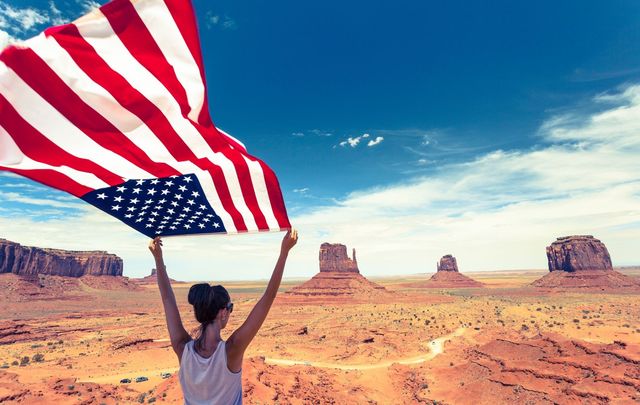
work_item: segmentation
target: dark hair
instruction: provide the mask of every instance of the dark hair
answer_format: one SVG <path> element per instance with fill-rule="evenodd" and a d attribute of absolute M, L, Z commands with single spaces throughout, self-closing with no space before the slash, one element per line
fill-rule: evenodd
<path fill-rule="evenodd" d="M 195 342 L 196 349 L 202 350 L 205 342 L 205 330 L 208 324 L 215 320 L 220 310 L 226 307 L 230 300 L 229 292 L 221 285 L 212 286 L 207 283 L 200 283 L 191 286 L 188 295 L 188 300 L 189 304 L 193 305 L 195 317 L 200 324 L 196 337 Z"/>

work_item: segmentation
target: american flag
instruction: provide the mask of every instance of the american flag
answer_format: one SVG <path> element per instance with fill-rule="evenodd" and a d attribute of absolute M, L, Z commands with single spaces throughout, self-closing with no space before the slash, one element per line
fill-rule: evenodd
<path fill-rule="evenodd" d="M 243 144 L 214 125 L 209 115 L 204 71 L 194 12 L 189 0 L 114 0 L 72 23 L 47 29 L 38 36 L 3 50 L 0 56 L 0 169 L 13 172 L 81 198 L 148 236 L 222 232 L 231 233 L 289 229 L 290 225 L 278 181 L 273 171 L 260 160 L 249 154 Z"/>

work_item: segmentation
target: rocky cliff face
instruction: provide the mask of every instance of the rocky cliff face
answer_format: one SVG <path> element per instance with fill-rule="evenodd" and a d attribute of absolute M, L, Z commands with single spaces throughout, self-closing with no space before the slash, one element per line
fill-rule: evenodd
<path fill-rule="evenodd" d="M 458 268 L 456 258 L 449 254 L 447 255 L 446 255 L 441 258 L 439 263 L 437 263 L 437 271 L 439 272 L 444 271 L 459 272 Z"/>
<path fill-rule="evenodd" d="M 608 251 L 605 245 L 599 240 L 590 235 L 576 235 L 570 236 L 560 237 L 549 246 L 546 249 L 549 271 L 565 271 L 569 272 L 599 270 L 612 270 L 612 262 Z"/>
<path fill-rule="evenodd" d="M 54 275 L 72 277 L 79 277 L 87 275 L 100 276 L 104 275 L 115 276 L 122 276 L 123 270 L 123 260 L 118 256 L 102 251 L 71 251 L 24 246 L 4 239 L 0 239 L 0 273 L 12 273 L 25 276 L 32 276 L 40 274 Z"/>
<path fill-rule="evenodd" d="M 323 243 L 320 248 L 319 259 L 320 272 L 340 272 L 359 273 L 356 257 L 356 252 L 353 248 L 353 259 L 349 258 L 347 254 L 347 249 L 345 245 L 341 244 L 337 244 Z"/>

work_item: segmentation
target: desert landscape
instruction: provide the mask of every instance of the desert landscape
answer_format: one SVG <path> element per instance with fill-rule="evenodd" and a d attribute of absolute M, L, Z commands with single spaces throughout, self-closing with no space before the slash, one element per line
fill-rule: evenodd
<path fill-rule="evenodd" d="M 319 249 L 319 273 L 310 280 L 286 280 L 266 322 L 246 354 L 243 370 L 244 402 L 250 404 L 497 404 L 501 403 L 554 404 L 632 404 L 640 402 L 640 267 L 613 268 L 605 244 L 590 236 L 560 237 L 547 248 L 549 269 L 460 272 L 455 256 L 446 253 L 435 267 L 418 274 L 367 280 L 366 269 L 359 269 L 354 249 L 350 259 L 345 245 L 325 243 Z M 183 403 L 176 373 L 178 364 L 170 346 L 154 273 L 140 280 L 122 277 L 122 260 L 105 252 L 71 252 L 24 246 L 0 239 L 0 404 L 84 404 Z M 207 280 L 226 285 L 236 306 L 228 328 L 230 332 L 243 320 L 264 289 L 264 282 L 230 282 Z M 188 331 L 197 328 L 186 298 L 191 283 L 175 282 L 173 286 Z"/>

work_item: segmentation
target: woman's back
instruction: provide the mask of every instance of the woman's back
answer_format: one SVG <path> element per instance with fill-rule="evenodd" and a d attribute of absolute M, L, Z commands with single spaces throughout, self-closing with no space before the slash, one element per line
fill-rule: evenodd
<path fill-rule="evenodd" d="M 191 340 L 185 344 L 181 359 L 179 377 L 183 392 L 185 405 L 209 405 L 214 404 L 227 405 L 237 405 L 242 404 L 242 392 L 241 371 L 235 374 L 229 370 L 227 363 L 226 342 L 220 341 L 213 355 L 208 358 L 201 357 L 195 350 L 194 345 L 195 341 Z"/>

